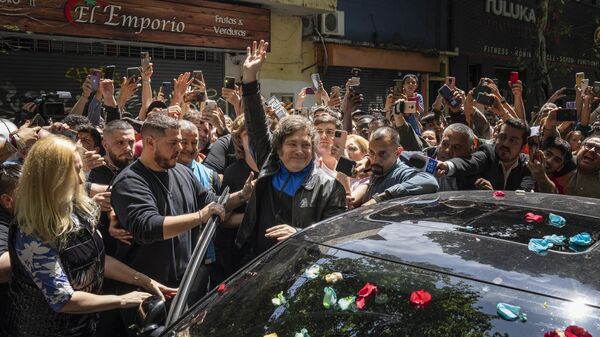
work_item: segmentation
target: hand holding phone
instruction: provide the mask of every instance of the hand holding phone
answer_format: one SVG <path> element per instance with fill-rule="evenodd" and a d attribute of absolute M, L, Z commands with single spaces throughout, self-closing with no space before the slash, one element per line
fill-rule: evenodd
<path fill-rule="evenodd" d="M 115 66 L 116 65 L 108 65 L 110 66 L 106 66 L 104 72 L 104 79 L 114 80 Z"/>
<path fill-rule="evenodd" d="M 92 69 L 90 73 L 90 78 L 92 85 L 92 91 L 96 91 L 98 90 L 101 79 L 101 71 L 98 69 Z"/>
<path fill-rule="evenodd" d="M 171 82 L 162 82 L 161 87 L 161 91 L 165 99 L 169 99 L 171 95 L 172 91 L 172 86 Z"/>
<path fill-rule="evenodd" d="M 455 98 L 453 93 L 449 86 L 445 84 L 438 91 L 438 92 L 442 98 L 443 98 L 449 103 L 452 108 L 456 108 L 460 107 L 461 103 L 460 101 Z"/>
<path fill-rule="evenodd" d="M 577 115 L 577 111 L 576 109 L 568 108 L 561 108 L 557 110 L 556 115 L 556 119 L 558 122 L 571 121 L 577 121 L 578 119 Z"/>
<path fill-rule="evenodd" d="M 314 92 L 315 92 L 319 91 L 321 84 L 320 75 L 317 73 L 313 74 L 311 74 L 312 88 Z"/>
<path fill-rule="evenodd" d="M 129 79 L 133 79 L 130 81 L 134 82 L 137 82 L 141 77 L 141 75 L 139 67 L 130 67 L 126 69 L 127 78 Z"/>
<path fill-rule="evenodd" d="M 514 71 L 510 73 L 510 78 L 509 83 L 511 87 L 516 83 L 519 81 L 519 73 Z"/>
<path fill-rule="evenodd" d="M 225 77 L 224 82 L 224 87 L 228 89 L 235 89 L 235 78 L 233 77 Z"/>
<path fill-rule="evenodd" d="M 150 55 L 149 57 L 149 52 L 140 52 L 140 57 L 141 65 L 142 69 L 144 72 L 148 70 L 150 65 L 151 59 Z"/>

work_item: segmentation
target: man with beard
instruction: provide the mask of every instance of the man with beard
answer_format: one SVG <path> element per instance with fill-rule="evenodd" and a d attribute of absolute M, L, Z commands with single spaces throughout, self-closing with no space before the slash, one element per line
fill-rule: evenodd
<path fill-rule="evenodd" d="M 495 144 L 487 144 L 480 147 L 478 151 L 474 152 L 470 158 L 454 158 L 447 161 L 439 161 L 436 174 L 460 177 L 476 175 L 478 178 L 470 189 L 505 190 L 521 190 L 532 191 L 535 186 L 535 181 L 527 165 L 528 156 L 520 152 L 526 144 L 530 133 L 529 127 L 519 119 L 512 118 L 505 121 L 498 134 Z"/>
<path fill-rule="evenodd" d="M 118 245 L 115 257 L 130 266 L 159 282 L 177 288 L 190 260 L 194 245 L 192 238 L 192 230 L 207 222 L 213 214 L 223 218 L 226 210 L 233 210 L 249 199 L 252 191 L 252 174 L 247 180 L 242 191 L 231 194 L 225 207 L 216 203 L 218 196 L 198 183 L 191 170 L 176 162 L 182 149 L 182 138 L 178 121 L 164 115 L 156 114 L 146 119 L 141 130 L 143 149 L 140 158 L 124 169 L 116 178 L 112 188 L 112 204 L 119 222 L 132 236 L 133 243 L 129 245 Z M 136 311 L 121 311 L 126 326 L 133 322 Z M 205 292 L 207 285 L 199 285 L 197 290 L 201 294 Z M 118 290 L 129 291 L 127 287 L 119 285 Z"/>
<path fill-rule="evenodd" d="M 366 193 L 363 206 L 370 205 L 382 201 L 409 195 L 413 195 L 431 193 L 435 193 L 438 189 L 438 184 L 435 178 L 431 175 L 427 173 L 419 171 L 406 165 L 398 158 L 403 150 L 397 131 L 390 127 L 382 127 L 373 132 L 369 141 L 369 161 L 373 177 Z"/>

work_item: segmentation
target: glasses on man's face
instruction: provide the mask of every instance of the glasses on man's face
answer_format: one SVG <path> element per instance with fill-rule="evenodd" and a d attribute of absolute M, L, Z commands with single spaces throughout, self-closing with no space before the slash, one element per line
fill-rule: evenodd
<path fill-rule="evenodd" d="M 584 142 L 583 145 L 584 148 L 589 151 L 593 151 L 598 155 L 600 155 L 600 145 L 592 143 L 593 142 Z"/>
<path fill-rule="evenodd" d="M 335 134 L 335 130 L 333 129 L 324 129 L 326 130 L 321 129 L 317 129 L 318 134 L 321 136 L 323 136 L 324 133 L 327 137 L 333 138 Z"/>

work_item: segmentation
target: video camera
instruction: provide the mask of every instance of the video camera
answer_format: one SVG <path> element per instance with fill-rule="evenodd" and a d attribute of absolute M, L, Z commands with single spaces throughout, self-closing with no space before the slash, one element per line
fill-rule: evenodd
<path fill-rule="evenodd" d="M 60 91 L 56 92 L 52 92 L 35 97 L 25 97 L 23 100 L 24 103 L 29 103 L 33 102 L 37 107 L 37 112 L 41 115 L 46 119 L 52 118 L 54 120 L 59 120 L 65 117 L 65 109 L 64 100 L 72 98 L 70 92 Z"/>

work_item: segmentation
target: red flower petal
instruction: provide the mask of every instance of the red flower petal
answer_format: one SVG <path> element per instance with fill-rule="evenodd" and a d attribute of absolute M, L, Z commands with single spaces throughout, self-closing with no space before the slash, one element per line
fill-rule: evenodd
<path fill-rule="evenodd" d="M 571 325 L 573 326 L 568 326 L 565 330 L 565 335 L 568 337 L 592 337 L 592 335 L 583 328 L 577 326 Z"/>
<path fill-rule="evenodd" d="M 359 291 L 358 293 L 358 297 L 367 297 L 373 295 L 373 294 L 377 294 L 378 290 L 376 286 L 372 284 L 367 282 Z"/>
<path fill-rule="evenodd" d="M 534 214 L 535 213 L 529 212 L 525 214 L 525 221 L 528 222 L 534 222 L 541 223 L 543 220 L 543 216 Z"/>
<path fill-rule="evenodd" d="M 377 286 L 368 282 L 358 291 L 358 295 L 355 301 L 355 303 L 358 309 L 364 309 L 364 308 L 366 304 L 366 300 L 369 296 L 376 295 L 378 292 Z"/>
<path fill-rule="evenodd" d="M 218 286 L 217 291 L 219 293 L 224 293 L 226 290 L 225 284 L 223 283 L 222 283 Z"/>
<path fill-rule="evenodd" d="M 360 296 L 356 298 L 355 302 L 356 306 L 358 309 L 363 310 L 366 304 L 366 298 L 364 297 L 360 297 Z"/>
<path fill-rule="evenodd" d="M 501 199 L 505 197 L 505 193 L 501 191 L 494 191 L 493 193 L 493 197 L 497 199 Z"/>
<path fill-rule="evenodd" d="M 412 292 L 412 293 L 410 297 L 410 302 L 418 306 L 424 306 L 428 304 L 431 300 L 431 294 L 428 292 L 422 289 Z"/>

